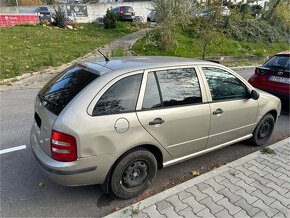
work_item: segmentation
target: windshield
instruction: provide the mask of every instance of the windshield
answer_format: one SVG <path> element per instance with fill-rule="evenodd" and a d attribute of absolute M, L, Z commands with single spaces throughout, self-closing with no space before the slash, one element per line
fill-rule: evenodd
<path fill-rule="evenodd" d="M 77 66 L 75 66 L 67 70 L 62 73 L 53 80 L 46 84 L 41 90 L 38 95 L 40 100 L 44 106 L 50 111 L 56 115 L 59 115 L 60 113 L 73 98 L 82 90 L 94 80 L 98 77 L 98 75 L 90 72 Z"/>
<path fill-rule="evenodd" d="M 264 67 L 272 68 L 283 69 L 289 71 L 290 69 L 290 60 L 289 56 L 275 56 L 273 57 L 269 60 L 269 61 L 264 64 Z"/>

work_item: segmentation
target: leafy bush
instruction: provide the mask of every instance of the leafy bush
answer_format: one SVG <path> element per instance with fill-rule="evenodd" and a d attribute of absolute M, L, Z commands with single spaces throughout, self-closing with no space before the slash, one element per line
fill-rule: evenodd
<path fill-rule="evenodd" d="M 59 6 L 58 7 L 55 11 L 55 13 L 52 17 L 54 20 L 53 24 L 58 27 L 63 28 L 66 26 L 64 22 L 65 22 L 65 19 L 66 15 L 64 10 Z"/>
<path fill-rule="evenodd" d="M 115 13 L 110 10 L 107 10 L 106 15 L 104 17 L 104 25 L 105 29 L 112 29 L 117 27 L 117 17 Z"/>

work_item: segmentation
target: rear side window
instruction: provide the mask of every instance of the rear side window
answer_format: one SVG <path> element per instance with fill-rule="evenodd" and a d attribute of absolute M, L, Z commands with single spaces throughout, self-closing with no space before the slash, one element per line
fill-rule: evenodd
<path fill-rule="evenodd" d="M 60 113 L 66 106 L 77 94 L 98 77 L 98 75 L 85 70 L 77 66 L 72 68 L 65 71 L 61 74 L 54 80 L 46 84 L 39 93 L 40 100 L 45 107 L 50 111 L 56 115 L 59 115 Z"/>
<path fill-rule="evenodd" d="M 122 9 L 123 12 L 131 12 L 129 13 L 134 12 L 133 8 L 129 6 L 123 6 Z"/>
<path fill-rule="evenodd" d="M 243 98 L 247 98 L 248 94 L 248 91 L 246 86 L 240 80 L 230 73 L 224 70 L 218 68 L 208 67 L 202 67 L 203 71 L 205 75 L 211 92 L 212 98 L 212 100 L 238 99 Z"/>
<path fill-rule="evenodd" d="M 167 107 L 184 105 L 188 105 L 202 102 L 201 92 L 198 79 L 194 68 L 186 68 L 184 69 L 178 69 L 152 72 L 148 74 L 147 84 L 146 87 L 143 104 L 143 109 L 151 109 L 159 107 Z"/>
<path fill-rule="evenodd" d="M 142 78 L 142 74 L 136 74 L 138 75 L 129 76 L 120 80 L 110 87 L 103 95 L 96 104 L 93 110 L 93 116 L 97 116 L 104 115 L 120 113 L 131 112 L 135 111 L 136 106 L 140 88 Z"/>

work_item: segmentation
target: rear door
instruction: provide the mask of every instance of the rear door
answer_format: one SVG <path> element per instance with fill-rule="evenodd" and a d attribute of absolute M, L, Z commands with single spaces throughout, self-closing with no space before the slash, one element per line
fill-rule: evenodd
<path fill-rule="evenodd" d="M 204 149 L 207 143 L 210 121 L 210 111 L 209 104 L 204 103 L 206 99 L 204 91 L 203 84 L 199 82 L 199 75 L 194 67 L 187 68 L 159 69 L 145 72 L 146 87 L 142 87 L 138 104 L 138 108 L 137 115 L 142 126 L 175 158 L 186 156 Z"/>
<path fill-rule="evenodd" d="M 247 86 L 237 77 L 224 69 L 216 67 L 202 67 L 202 70 L 205 76 L 212 102 L 210 103 L 211 117 L 211 121 L 209 137 L 207 148 L 213 147 L 249 136 L 252 132 L 256 124 L 255 123 L 258 111 L 258 101 L 249 98 L 249 92 Z"/>

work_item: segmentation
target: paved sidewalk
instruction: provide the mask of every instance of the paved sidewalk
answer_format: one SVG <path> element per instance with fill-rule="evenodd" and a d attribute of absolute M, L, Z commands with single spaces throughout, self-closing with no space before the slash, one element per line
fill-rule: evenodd
<path fill-rule="evenodd" d="M 108 215 L 107 217 L 150 217 L 154 218 L 161 217 L 203 217 L 207 218 L 216 217 L 220 217 L 224 218 L 231 217 L 262 217 L 290 217 L 290 138 L 283 140 L 268 147 L 275 150 L 275 154 L 263 154 L 259 151 L 246 156 L 219 168 L 192 179 L 133 205 L 116 212 Z"/>

